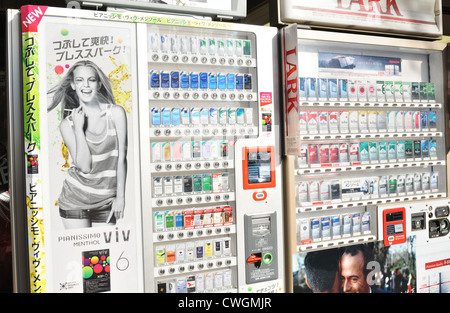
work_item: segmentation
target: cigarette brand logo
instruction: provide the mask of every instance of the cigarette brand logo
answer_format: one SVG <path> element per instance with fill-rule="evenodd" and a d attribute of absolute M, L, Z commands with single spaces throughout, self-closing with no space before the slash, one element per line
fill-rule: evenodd
<path fill-rule="evenodd" d="M 337 9 L 343 9 L 351 11 L 355 11 L 369 13 L 377 13 L 385 15 L 392 15 L 403 16 L 401 13 L 399 8 L 395 0 L 337 0 Z"/>

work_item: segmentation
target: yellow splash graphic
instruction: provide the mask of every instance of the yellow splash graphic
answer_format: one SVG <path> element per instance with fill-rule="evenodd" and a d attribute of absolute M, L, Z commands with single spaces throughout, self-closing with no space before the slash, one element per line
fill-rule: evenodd
<path fill-rule="evenodd" d="M 126 86 L 131 75 L 129 71 L 129 67 L 125 64 L 118 64 L 114 58 L 110 57 L 111 61 L 117 68 L 111 72 L 108 76 L 111 81 L 112 85 L 113 92 L 116 103 L 124 108 L 127 113 L 131 113 L 132 107 L 131 90 L 127 90 Z"/>
<path fill-rule="evenodd" d="M 67 147 L 64 141 L 62 141 L 61 146 L 61 153 L 65 161 L 65 162 L 62 166 L 62 171 L 66 171 L 64 170 L 70 167 L 69 161 L 68 163 L 69 156 L 69 152 Z"/>

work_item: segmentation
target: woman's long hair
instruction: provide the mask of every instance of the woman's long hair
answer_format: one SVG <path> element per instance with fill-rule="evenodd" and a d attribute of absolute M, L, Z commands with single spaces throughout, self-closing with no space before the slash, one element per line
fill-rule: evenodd
<path fill-rule="evenodd" d="M 61 81 L 54 87 L 49 90 L 48 94 L 54 93 L 53 99 L 47 109 L 48 112 L 54 109 L 59 104 L 61 104 L 61 111 L 64 112 L 64 109 L 75 109 L 80 105 L 78 97 L 73 89 L 72 90 L 71 84 L 73 81 L 73 73 L 76 68 L 80 66 L 92 67 L 96 73 L 101 87 L 98 92 L 99 101 L 103 102 L 115 104 L 113 93 L 110 80 L 96 64 L 88 60 L 82 60 L 74 64 L 68 71 Z"/>

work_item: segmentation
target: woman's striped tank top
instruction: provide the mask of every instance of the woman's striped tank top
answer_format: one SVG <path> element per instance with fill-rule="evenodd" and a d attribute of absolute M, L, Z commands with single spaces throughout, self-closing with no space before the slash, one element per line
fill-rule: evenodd
<path fill-rule="evenodd" d="M 117 184 L 118 141 L 118 140 L 111 114 L 112 104 L 109 104 L 105 112 L 107 120 L 107 125 L 104 134 L 97 140 L 86 140 L 92 156 L 92 168 L 90 173 L 82 173 L 76 166 L 71 166 L 68 171 L 68 174 L 63 184 L 62 191 L 58 200 L 59 204 L 61 210 L 84 210 L 103 209 L 109 207 L 112 201 L 116 196 Z M 73 126 L 72 117 L 67 117 Z"/>

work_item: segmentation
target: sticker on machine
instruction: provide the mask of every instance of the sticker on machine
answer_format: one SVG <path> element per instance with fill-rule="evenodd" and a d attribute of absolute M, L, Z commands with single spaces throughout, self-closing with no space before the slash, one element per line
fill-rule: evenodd
<path fill-rule="evenodd" d="M 272 93 L 273 92 L 260 92 L 260 106 L 262 107 L 266 105 L 272 104 L 272 98 L 273 100 Z"/>

